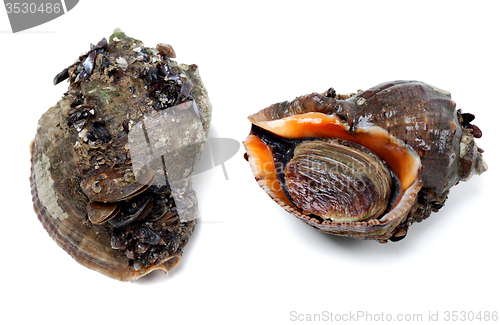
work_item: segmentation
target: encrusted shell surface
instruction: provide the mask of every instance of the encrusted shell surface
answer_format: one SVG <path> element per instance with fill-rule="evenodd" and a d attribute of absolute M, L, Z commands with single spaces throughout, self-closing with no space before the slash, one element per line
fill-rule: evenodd
<path fill-rule="evenodd" d="M 197 202 L 189 177 L 201 153 L 209 129 L 211 106 L 196 65 L 180 65 L 171 59 L 174 55 L 173 49 L 164 53 L 169 46 L 162 44 L 160 50 L 144 47 L 141 41 L 129 37 L 119 30 L 109 37 L 109 43 L 104 39 L 94 46 L 75 63 L 56 76 L 54 84 L 69 78 L 70 86 L 63 98 L 40 118 L 36 136 L 31 145 L 31 188 L 34 206 L 39 219 L 51 237 L 78 262 L 115 279 L 124 280 L 136 279 L 156 269 L 167 272 L 177 265 L 196 224 Z M 175 169 L 168 169 L 169 164 L 175 165 Z"/>
<path fill-rule="evenodd" d="M 260 186 L 280 205 L 308 224 L 324 232 L 364 239 L 375 239 L 383 243 L 388 239 L 396 241 L 405 237 L 409 227 L 415 221 L 419 222 L 442 207 L 452 186 L 486 170 L 480 149 L 475 145 L 474 138 L 482 136 L 480 130 L 470 123 L 474 115 L 457 112 L 448 92 L 418 81 L 395 81 L 381 84 L 366 91 L 338 97 L 332 88 L 323 94 L 315 93 L 297 98 L 292 101 L 275 104 L 249 117 L 253 125 L 251 133 L 244 142 L 252 170 Z M 385 213 L 371 220 L 351 222 L 332 220 L 304 210 L 291 197 L 283 180 L 282 165 L 289 163 L 290 150 L 299 143 L 328 138 L 339 138 L 365 146 L 383 159 L 402 184 L 406 176 L 413 185 L 403 186 L 401 203 L 406 200 L 404 205 L 389 205 Z M 405 160 L 394 153 L 405 152 L 414 159 Z M 408 174 L 406 170 L 410 165 L 413 172 Z"/>

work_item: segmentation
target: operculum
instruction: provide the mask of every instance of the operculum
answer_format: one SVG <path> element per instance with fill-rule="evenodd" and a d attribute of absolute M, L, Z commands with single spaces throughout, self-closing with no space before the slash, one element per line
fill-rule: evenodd
<path fill-rule="evenodd" d="M 362 146 L 348 141 L 337 139 L 320 139 L 300 143 L 295 147 L 293 157 L 287 164 L 284 171 L 287 190 L 295 205 L 301 209 L 304 214 L 313 214 L 323 219 L 338 222 L 362 221 L 376 218 L 382 215 L 388 208 L 389 201 L 391 197 L 392 181 L 391 172 L 383 160 L 374 153 Z"/>

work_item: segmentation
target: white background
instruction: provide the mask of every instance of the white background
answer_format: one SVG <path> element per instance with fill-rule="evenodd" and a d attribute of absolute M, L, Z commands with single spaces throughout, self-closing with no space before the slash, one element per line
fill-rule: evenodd
<path fill-rule="evenodd" d="M 499 6 L 497 1 L 306 1 L 255 1 L 244 4 L 234 1 L 107 1 L 83 0 L 64 16 L 24 32 L 12 34 L 5 11 L 0 7 L 0 80 L 1 194 L 0 263 L 1 286 L 0 323 L 95 324 L 276 324 L 299 323 L 290 315 L 322 313 L 347 314 L 362 311 L 375 315 L 423 314 L 424 324 L 430 311 L 444 321 L 445 311 L 500 311 L 499 248 L 500 214 L 498 210 L 498 151 L 499 73 Z M 317 232 L 282 210 L 257 186 L 241 151 L 225 164 L 230 180 L 225 180 L 220 166 L 196 177 L 196 189 L 200 204 L 200 220 L 179 267 L 166 276 L 159 271 L 137 281 L 123 284 L 75 263 L 45 232 L 32 209 L 29 181 L 29 141 L 34 137 L 38 118 L 67 90 L 67 82 L 52 86 L 54 76 L 117 27 L 153 48 L 159 41 L 174 45 L 178 62 L 198 64 L 213 105 L 212 137 L 226 137 L 243 141 L 251 126 L 245 117 L 271 104 L 334 86 L 338 93 L 349 93 L 395 79 L 417 79 L 450 91 L 459 108 L 474 114 L 484 136 L 476 142 L 485 152 L 490 171 L 452 189 L 445 207 L 423 223 L 413 225 L 404 241 L 386 244 L 335 237 Z"/>

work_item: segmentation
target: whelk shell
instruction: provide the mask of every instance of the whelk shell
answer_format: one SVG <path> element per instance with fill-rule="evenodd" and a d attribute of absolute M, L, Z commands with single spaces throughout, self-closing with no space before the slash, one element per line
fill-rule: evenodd
<path fill-rule="evenodd" d="M 450 93 L 419 81 L 395 81 L 381 84 L 366 91 L 348 95 L 337 95 L 333 88 L 322 94 L 315 93 L 297 98 L 292 101 L 275 104 L 249 117 L 252 127 L 250 134 L 244 142 L 247 160 L 259 185 L 283 208 L 311 226 L 326 233 L 385 242 L 389 239 L 395 241 L 403 239 L 412 223 L 421 221 L 443 206 L 451 187 L 475 174 L 485 172 L 487 167 L 474 140 L 482 135 L 478 127 L 471 124 L 474 116 L 455 109 Z"/>
<path fill-rule="evenodd" d="M 180 65 L 171 59 L 172 55 L 160 55 L 157 50 L 144 47 L 141 41 L 129 37 L 117 30 L 109 39 L 109 43 L 104 39 L 94 46 L 75 63 L 56 76 L 54 84 L 69 78 L 70 86 L 64 97 L 40 118 L 36 136 L 31 145 L 31 185 L 34 208 L 41 222 L 51 237 L 79 263 L 113 278 L 124 280 L 136 279 L 156 269 L 167 272 L 177 265 L 196 224 L 197 201 L 189 178 L 200 156 L 208 132 L 211 114 L 211 106 L 196 65 Z"/>

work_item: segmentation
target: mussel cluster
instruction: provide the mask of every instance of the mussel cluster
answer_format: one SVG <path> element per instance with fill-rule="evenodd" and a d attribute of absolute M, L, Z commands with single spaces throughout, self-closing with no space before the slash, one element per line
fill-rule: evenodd
<path fill-rule="evenodd" d="M 162 62 L 158 62 L 155 66 L 151 67 L 147 70 L 145 69 L 141 71 L 140 77 L 145 80 L 149 87 L 149 94 L 150 98 L 154 98 L 158 101 L 154 104 L 154 108 L 161 110 L 178 104 L 184 99 L 188 100 L 192 100 L 190 93 L 192 88 L 192 84 L 180 78 L 178 72 L 173 70 L 172 68 Z"/>
<path fill-rule="evenodd" d="M 189 239 L 195 225 L 195 220 L 181 220 L 176 207 L 176 199 L 181 201 L 183 197 L 192 202 L 191 209 L 196 209 L 196 197 L 191 188 L 188 180 L 184 180 L 182 196 L 178 195 L 174 198 L 169 184 L 161 185 L 156 179 L 154 171 L 146 166 L 139 171 L 135 173 L 131 167 L 111 168 L 90 176 L 81 183 L 81 188 L 90 200 L 87 206 L 87 214 L 90 221 L 94 224 L 99 225 L 107 222 L 113 228 L 110 240 L 110 244 L 113 249 L 123 251 L 129 259 L 129 264 L 136 271 L 159 263 L 175 253 L 182 254 L 182 249 Z M 178 262 L 174 259 L 168 263 Z"/>

